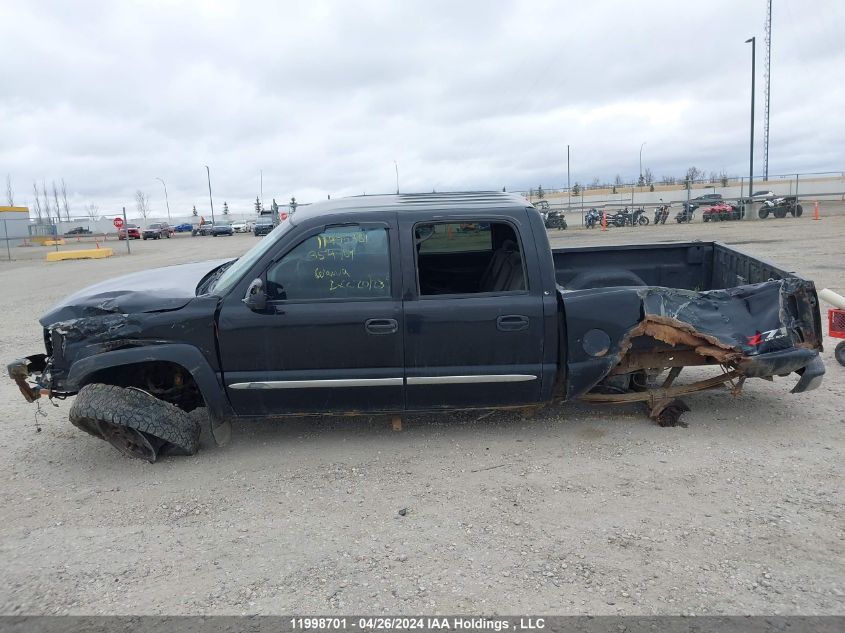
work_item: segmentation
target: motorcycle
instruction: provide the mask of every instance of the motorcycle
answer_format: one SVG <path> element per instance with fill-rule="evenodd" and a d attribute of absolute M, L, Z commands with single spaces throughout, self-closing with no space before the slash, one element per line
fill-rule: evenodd
<path fill-rule="evenodd" d="M 645 213 L 645 208 L 640 208 L 634 210 L 631 217 L 631 221 L 633 226 L 640 225 L 645 226 L 649 224 L 649 220 Z"/>
<path fill-rule="evenodd" d="M 654 226 L 657 226 L 659 224 L 664 224 L 668 218 L 670 205 L 668 204 L 664 204 L 655 208 L 654 219 Z"/>
<path fill-rule="evenodd" d="M 549 211 L 545 218 L 544 224 L 547 229 L 554 229 L 563 230 L 567 229 L 567 225 L 566 220 L 562 212 L 558 211 Z"/>
<path fill-rule="evenodd" d="M 630 223 L 630 214 L 626 209 L 618 211 L 611 215 L 607 215 L 606 218 L 607 226 L 623 227 Z"/>
<path fill-rule="evenodd" d="M 600 225 L 601 215 L 594 207 L 587 212 L 585 216 L 585 226 L 590 229 L 594 229 L 598 223 Z"/>
<path fill-rule="evenodd" d="M 699 205 L 687 204 L 685 202 L 683 209 L 676 214 L 675 219 L 677 223 L 691 223 L 694 218 L 694 213 L 698 206 Z"/>

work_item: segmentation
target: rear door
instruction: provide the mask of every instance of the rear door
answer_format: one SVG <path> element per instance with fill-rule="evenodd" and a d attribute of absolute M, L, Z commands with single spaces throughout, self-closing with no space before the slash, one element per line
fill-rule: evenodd
<path fill-rule="evenodd" d="M 410 410 L 514 405 L 538 402 L 541 393 L 543 346 L 543 305 L 536 251 L 523 245 L 533 243 L 527 217 L 491 214 L 484 217 L 444 217 L 433 222 L 417 222 L 411 214 L 400 214 L 400 236 L 403 254 L 403 270 L 405 333 L 406 408 Z"/>
<path fill-rule="evenodd" d="M 402 332 L 404 325 L 399 294 L 400 272 L 395 220 L 314 227 L 280 251 L 264 270 L 255 272 L 262 280 L 268 296 L 266 308 L 256 312 L 247 307 L 237 294 L 230 293 L 224 302 L 219 319 L 220 352 L 228 394 L 235 411 L 241 415 L 259 415 L 402 410 L 403 402 L 403 359 Z"/>

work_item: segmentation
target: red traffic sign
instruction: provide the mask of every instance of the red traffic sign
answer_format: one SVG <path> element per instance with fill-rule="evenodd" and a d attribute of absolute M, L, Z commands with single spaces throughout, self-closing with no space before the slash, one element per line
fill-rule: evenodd
<path fill-rule="evenodd" d="M 123 219 L 119 217 L 115 217 L 113 221 L 114 226 L 118 229 L 122 228 L 122 227 L 124 223 Z"/>

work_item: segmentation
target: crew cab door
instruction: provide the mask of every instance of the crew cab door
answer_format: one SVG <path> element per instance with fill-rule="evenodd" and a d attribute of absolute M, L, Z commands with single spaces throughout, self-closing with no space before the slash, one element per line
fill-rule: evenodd
<path fill-rule="evenodd" d="M 544 328 L 542 290 L 538 281 L 539 268 L 530 227 L 520 216 L 442 217 L 432 221 L 417 221 L 409 214 L 399 214 L 403 255 L 405 334 L 406 408 L 410 410 L 517 405 L 538 402 L 541 393 Z"/>
<path fill-rule="evenodd" d="M 403 403 L 403 360 L 402 333 L 404 324 L 399 295 L 400 270 L 395 220 L 337 225 L 321 225 L 298 233 L 249 276 L 260 279 L 268 300 L 262 310 L 251 309 L 242 300 L 242 291 L 230 293 L 224 301 L 219 318 L 219 348 L 227 391 L 234 410 L 240 415 L 254 415 L 401 410 Z"/>

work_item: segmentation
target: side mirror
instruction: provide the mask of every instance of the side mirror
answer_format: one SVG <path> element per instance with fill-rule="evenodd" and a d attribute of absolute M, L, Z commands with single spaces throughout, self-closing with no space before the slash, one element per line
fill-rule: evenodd
<path fill-rule="evenodd" d="M 242 300 L 252 311 L 262 311 L 266 308 L 267 298 L 266 294 L 263 288 L 263 283 L 261 279 L 257 278 L 250 283 L 245 296 Z"/>

